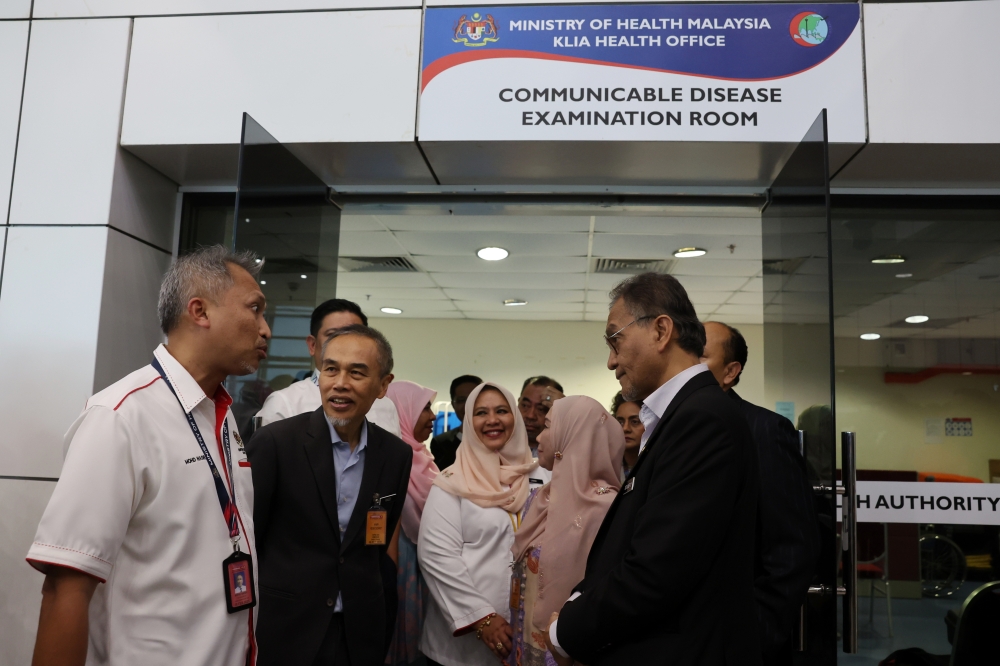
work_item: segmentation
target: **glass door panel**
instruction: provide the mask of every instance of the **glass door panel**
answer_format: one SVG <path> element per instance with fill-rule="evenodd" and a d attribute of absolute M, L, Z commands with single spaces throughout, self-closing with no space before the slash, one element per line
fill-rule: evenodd
<path fill-rule="evenodd" d="M 814 486 L 833 486 L 835 452 L 831 368 L 832 349 L 829 256 L 829 182 L 825 109 L 803 137 L 771 186 L 769 202 L 762 215 L 762 270 L 766 407 L 788 417 L 804 435 L 804 450 L 810 480 Z M 832 593 L 808 596 L 801 621 L 796 623 L 797 647 L 794 663 L 822 665 L 836 662 L 836 601 Z M 816 500 L 823 550 L 812 585 L 830 590 L 837 588 L 837 550 L 835 509 L 830 495 L 818 495 Z"/>

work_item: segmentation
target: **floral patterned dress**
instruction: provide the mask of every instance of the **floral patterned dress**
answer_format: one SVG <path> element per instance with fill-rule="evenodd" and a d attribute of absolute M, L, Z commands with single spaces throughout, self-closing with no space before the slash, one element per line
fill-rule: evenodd
<path fill-rule="evenodd" d="M 398 588 L 398 611 L 394 636 L 385 661 L 386 665 L 397 666 L 414 663 L 421 656 L 418 650 L 424 619 L 424 599 L 429 595 L 418 564 L 416 546 L 404 534 L 400 533 L 397 582 Z"/>
<path fill-rule="evenodd" d="M 546 648 L 544 632 L 534 627 L 533 612 L 539 589 L 539 561 L 542 547 L 536 545 L 526 556 L 513 565 L 511 589 L 520 591 L 512 595 L 517 603 L 517 608 L 511 608 L 511 623 L 513 631 L 513 649 L 505 662 L 509 666 L 556 666 L 556 662 Z M 527 514 L 527 510 L 538 491 L 534 489 L 523 507 L 523 514 Z"/>

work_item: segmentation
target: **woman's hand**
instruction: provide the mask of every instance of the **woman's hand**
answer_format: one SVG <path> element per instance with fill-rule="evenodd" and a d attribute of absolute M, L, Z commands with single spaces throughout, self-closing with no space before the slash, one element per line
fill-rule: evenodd
<path fill-rule="evenodd" d="M 482 633 L 482 640 L 493 653 L 502 661 L 510 654 L 513 646 L 513 629 L 503 617 L 496 615 L 491 620 L 489 626 L 484 627 Z"/>

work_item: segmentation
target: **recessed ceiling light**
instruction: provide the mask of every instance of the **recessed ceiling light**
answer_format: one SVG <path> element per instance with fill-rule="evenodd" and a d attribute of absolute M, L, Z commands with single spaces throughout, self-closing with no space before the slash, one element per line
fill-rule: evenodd
<path fill-rule="evenodd" d="M 903 279 L 912 277 L 914 275 L 911 273 L 900 273 L 895 275 L 896 278 L 903 278 Z"/>
<path fill-rule="evenodd" d="M 477 250 L 477 256 L 483 260 L 492 261 L 498 261 L 508 257 L 509 253 L 506 249 L 498 247 L 485 247 Z"/>
<path fill-rule="evenodd" d="M 677 258 L 686 258 L 699 257 L 708 254 L 706 250 L 700 248 L 690 247 L 683 247 L 685 248 L 680 248 L 673 253 L 673 256 Z"/>
<path fill-rule="evenodd" d="M 527 301 L 522 299 L 505 299 L 502 303 L 506 306 L 522 306 L 527 304 Z"/>
<path fill-rule="evenodd" d="M 260 283 L 262 285 L 266 285 L 266 280 L 261 280 Z"/>
<path fill-rule="evenodd" d="M 380 310 L 382 313 L 395 315 L 402 314 L 403 311 L 401 309 L 393 307 L 382 307 Z"/>
<path fill-rule="evenodd" d="M 305 274 L 301 274 L 300 277 L 302 279 L 307 279 L 307 275 Z"/>
<path fill-rule="evenodd" d="M 870 263 L 877 264 L 896 264 L 903 263 L 907 260 L 902 255 L 896 254 L 887 254 L 872 259 Z"/>
<path fill-rule="evenodd" d="M 966 371 L 961 373 L 964 376 L 971 376 L 973 373 L 969 371 Z"/>
<path fill-rule="evenodd" d="M 925 315 L 913 315 L 905 318 L 906 323 L 914 324 L 918 324 L 926 322 L 929 320 L 929 317 Z"/>
<path fill-rule="evenodd" d="M 868 341 L 877 340 L 881 338 L 880 334 L 874 333 L 865 333 L 860 335 L 860 339 Z"/>
<path fill-rule="evenodd" d="M 248 223 L 250 222 L 250 218 L 245 218 L 245 222 Z"/>
<path fill-rule="evenodd" d="M 255 263 L 261 263 L 262 260 L 260 258 L 256 258 L 258 259 L 255 259 Z"/>

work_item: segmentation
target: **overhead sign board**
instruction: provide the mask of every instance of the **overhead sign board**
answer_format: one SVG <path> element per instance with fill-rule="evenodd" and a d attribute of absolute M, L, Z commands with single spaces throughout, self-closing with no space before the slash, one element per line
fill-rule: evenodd
<path fill-rule="evenodd" d="M 885 481 L 857 481 L 857 493 L 858 521 L 872 523 L 895 523 L 1000 525 L 1000 484 L 899 482 Z M 841 496 L 838 496 L 838 521 L 841 517 Z"/>
<path fill-rule="evenodd" d="M 673 4 L 649 5 L 591 5 L 451 7 L 426 9 L 418 134 L 423 141 L 584 140 L 615 141 L 798 141 L 822 109 L 827 107 L 831 142 L 863 142 L 866 136 L 859 4 Z"/>

